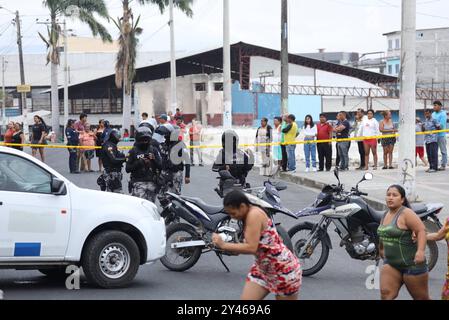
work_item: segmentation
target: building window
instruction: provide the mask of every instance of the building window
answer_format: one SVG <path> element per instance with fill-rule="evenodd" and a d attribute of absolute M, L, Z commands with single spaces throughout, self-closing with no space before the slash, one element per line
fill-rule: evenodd
<path fill-rule="evenodd" d="M 223 91 L 223 83 L 214 83 L 214 90 L 217 91 Z"/>
<path fill-rule="evenodd" d="M 398 64 L 395 65 L 395 70 L 396 72 L 394 73 L 399 74 L 400 72 L 400 65 Z"/>
<path fill-rule="evenodd" d="M 391 51 L 393 50 L 393 40 L 389 40 L 388 43 L 388 50 Z"/>
<path fill-rule="evenodd" d="M 205 92 L 206 90 L 206 83 L 196 83 L 195 86 L 195 91 L 200 92 Z"/>
<path fill-rule="evenodd" d="M 418 33 L 417 34 L 417 38 L 420 39 L 424 38 L 424 33 L 420 32 Z"/>
<path fill-rule="evenodd" d="M 389 65 L 388 68 L 388 74 L 392 75 L 393 74 L 393 70 L 392 65 Z"/>
<path fill-rule="evenodd" d="M 400 49 L 400 39 L 396 39 L 395 44 L 395 48 L 396 50 Z"/>

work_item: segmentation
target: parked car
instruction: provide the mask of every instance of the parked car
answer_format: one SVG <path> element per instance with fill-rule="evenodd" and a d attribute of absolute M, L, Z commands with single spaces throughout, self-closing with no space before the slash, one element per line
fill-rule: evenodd
<path fill-rule="evenodd" d="M 154 263 L 165 255 L 166 237 L 165 223 L 159 214 L 157 208 L 153 203 L 134 197 L 79 188 L 63 176 L 45 164 L 27 154 L 10 148 L 0 147 L 0 269 L 37 270 L 50 277 L 68 277 L 65 273 L 67 266 L 72 265 L 80 266 L 89 282 L 103 288 L 125 287 L 134 279 L 141 265 Z"/>

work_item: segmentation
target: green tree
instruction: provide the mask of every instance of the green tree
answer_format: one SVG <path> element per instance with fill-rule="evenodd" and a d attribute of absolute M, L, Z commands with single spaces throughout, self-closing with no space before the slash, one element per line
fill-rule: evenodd
<path fill-rule="evenodd" d="M 136 19 L 134 19 L 131 6 L 132 2 L 134 1 L 141 5 L 146 5 L 150 4 L 159 6 L 161 14 L 165 11 L 169 4 L 169 0 L 122 0 L 123 17 L 113 20 L 120 32 L 119 40 L 119 52 L 117 56 L 115 71 L 116 73 L 115 80 L 117 88 L 122 89 L 124 86 L 123 105 L 123 129 L 130 129 L 131 123 L 131 102 L 132 86 L 136 72 L 135 68 L 136 64 L 138 44 L 139 43 L 138 36 L 142 34 L 143 29 L 139 27 L 140 16 Z M 176 7 L 190 17 L 193 15 L 191 7 L 193 0 L 174 0 Z"/>

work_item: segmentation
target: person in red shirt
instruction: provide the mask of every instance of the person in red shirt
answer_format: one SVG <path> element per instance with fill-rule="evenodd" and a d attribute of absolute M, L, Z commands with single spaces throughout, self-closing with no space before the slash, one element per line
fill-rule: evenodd
<path fill-rule="evenodd" d="M 320 172 L 324 171 L 324 166 L 326 167 L 326 171 L 330 171 L 332 166 L 332 142 L 325 142 L 323 143 L 318 143 L 317 148 L 318 146 L 319 168 Z M 328 140 L 332 139 L 333 135 L 333 129 L 331 125 L 327 121 L 327 116 L 324 114 L 320 114 L 320 121 L 317 125 L 318 132 L 317 137 L 318 141 L 323 140 Z"/>
<path fill-rule="evenodd" d="M 183 117 L 183 114 L 179 108 L 176 109 L 175 118 L 182 117 Z"/>
<path fill-rule="evenodd" d="M 12 143 L 14 132 L 14 122 L 9 122 L 7 126 L 7 129 L 4 136 L 4 142 L 8 144 Z"/>

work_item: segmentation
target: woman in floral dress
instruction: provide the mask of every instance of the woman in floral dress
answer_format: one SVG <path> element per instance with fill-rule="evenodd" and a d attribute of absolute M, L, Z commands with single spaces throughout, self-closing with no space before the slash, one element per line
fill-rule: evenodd
<path fill-rule="evenodd" d="M 427 240 L 430 241 L 440 241 L 445 239 L 447 243 L 448 247 L 448 273 L 447 271 L 445 282 L 442 291 L 442 300 L 444 300 L 449 301 L 449 219 L 448 219 L 445 224 L 443 228 L 436 233 L 430 234 L 427 235 Z"/>
<path fill-rule="evenodd" d="M 249 200 L 243 192 L 239 191 L 232 191 L 225 197 L 224 202 L 226 212 L 234 219 L 243 221 L 245 238 L 244 243 L 230 243 L 224 242 L 220 235 L 214 233 L 213 240 L 215 246 L 227 252 L 239 254 L 248 254 L 256 256 L 256 261 L 249 272 L 241 298 L 244 300 L 261 300 L 271 293 L 275 295 L 277 300 L 297 300 L 302 280 L 302 273 L 298 259 L 284 244 L 277 231 L 273 222 L 260 207 L 251 205 Z"/>

